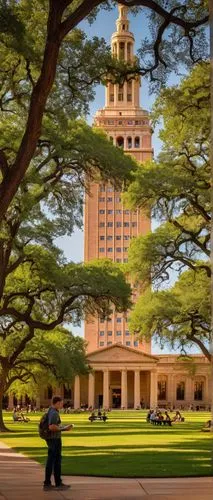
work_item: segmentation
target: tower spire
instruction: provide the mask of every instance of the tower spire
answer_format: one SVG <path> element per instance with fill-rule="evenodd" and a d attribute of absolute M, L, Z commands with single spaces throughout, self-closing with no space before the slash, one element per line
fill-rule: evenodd
<path fill-rule="evenodd" d="M 116 22 L 117 32 L 121 32 L 128 31 L 129 29 L 129 21 L 127 15 L 128 17 L 128 7 L 125 6 L 121 4 L 118 4 L 118 8 L 119 16 Z"/>

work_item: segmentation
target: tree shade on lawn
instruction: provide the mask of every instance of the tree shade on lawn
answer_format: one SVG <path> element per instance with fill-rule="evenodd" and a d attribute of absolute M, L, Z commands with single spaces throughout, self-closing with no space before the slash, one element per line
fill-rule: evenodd
<path fill-rule="evenodd" d="M 119 411 L 110 413 L 107 425 L 102 422 L 89 423 L 87 414 L 62 415 L 62 421 L 66 423 L 71 422 L 75 424 L 75 430 L 63 436 L 63 452 L 62 473 L 66 475 L 84 475 L 122 477 L 156 477 L 211 476 L 213 472 L 212 461 L 212 438 L 211 433 L 201 433 L 202 424 L 210 418 L 210 412 L 183 412 L 186 422 L 168 427 L 156 427 L 146 423 L 146 411 Z M 8 411 L 5 415 L 5 421 L 14 433 L 3 433 L 2 440 L 8 445 L 41 463 L 45 463 L 47 450 L 45 443 L 38 437 L 37 426 L 40 415 L 30 415 L 31 420 L 28 424 L 18 423 L 12 424 L 12 415 Z"/>

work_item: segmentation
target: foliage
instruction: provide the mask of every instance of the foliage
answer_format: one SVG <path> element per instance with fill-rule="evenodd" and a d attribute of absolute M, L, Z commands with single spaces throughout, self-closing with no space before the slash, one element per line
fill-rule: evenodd
<path fill-rule="evenodd" d="M 168 345 L 179 350 L 183 353 L 189 348 L 194 345 L 198 346 L 209 361 L 211 357 L 209 350 L 210 338 L 210 318 L 211 314 L 210 299 L 210 281 L 204 270 L 194 272 L 190 270 L 182 273 L 179 279 L 171 289 L 156 291 L 147 290 L 139 299 L 130 317 L 129 329 L 133 332 L 137 332 L 148 340 L 153 337 L 160 342 L 161 347 Z"/>

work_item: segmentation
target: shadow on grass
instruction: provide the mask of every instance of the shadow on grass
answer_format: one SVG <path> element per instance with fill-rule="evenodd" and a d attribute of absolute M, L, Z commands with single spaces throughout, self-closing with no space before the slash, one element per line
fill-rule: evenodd
<path fill-rule="evenodd" d="M 149 450 L 148 446 L 131 447 L 133 446 L 98 447 L 94 448 L 86 447 L 64 447 L 64 454 L 62 464 L 62 473 L 66 475 L 86 475 L 97 476 L 120 477 L 179 477 L 184 476 L 209 476 L 213 473 L 210 460 L 210 450 L 196 449 L 193 442 L 193 449 L 190 449 L 190 443 L 187 449 L 182 450 L 175 445 L 171 445 L 170 450 L 166 449 L 166 446 L 159 450 Z M 46 459 L 46 448 L 31 448 L 30 453 L 31 458 L 35 458 L 39 463 L 44 464 Z M 29 449 L 24 447 L 20 450 L 24 453 L 29 453 Z M 199 442 L 196 446 L 200 446 Z"/>
<path fill-rule="evenodd" d="M 211 449 L 209 440 L 200 439 L 195 441 L 187 441 L 180 446 L 180 442 L 160 445 L 160 448 L 152 449 L 152 445 L 121 445 L 99 446 L 94 447 L 85 445 L 83 446 L 64 446 L 63 451 L 62 472 L 66 475 L 86 475 L 116 477 L 165 477 L 208 476 L 213 473 L 213 469 L 211 463 Z M 46 461 L 47 447 L 30 447 L 20 446 L 19 452 L 26 454 L 43 465 Z"/>

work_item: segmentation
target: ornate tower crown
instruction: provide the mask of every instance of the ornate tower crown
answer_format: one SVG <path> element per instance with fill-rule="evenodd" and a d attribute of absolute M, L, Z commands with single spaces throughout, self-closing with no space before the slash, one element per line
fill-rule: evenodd
<path fill-rule="evenodd" d="M 128 11 L 128 7 L 127 7 L 120 4 L 118 5 L 119 17 L 116 22 L 117 30 L 117 32 L 129 31 L 129 21 L 127 17 Z"/>

